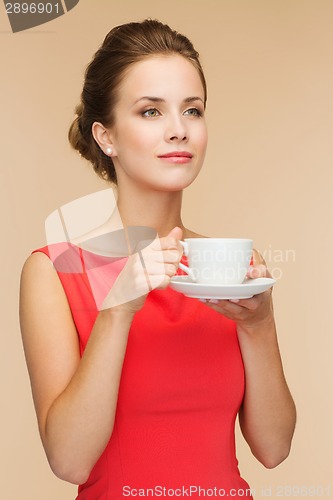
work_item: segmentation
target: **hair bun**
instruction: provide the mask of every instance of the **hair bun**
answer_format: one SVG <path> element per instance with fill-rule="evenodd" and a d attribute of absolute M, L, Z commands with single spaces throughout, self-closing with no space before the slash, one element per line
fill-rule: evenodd
<path fill-rule="evenodd" d="M 117 184 L 116 172 L 111 158 L 104 154 L 95 140 L 92 133 L 93 122 L 98 122 L 109 128 L 114 125 L 114 111 L 117 101 L 117 92 L 126 71 L 132 65 L 147 57 L 162 54 L 179 54 L 191 62 L 197 70 L 201 79 L 206 100 L 206 85 L 204 75 L 196 52 L 191 42 L 184 36 L 173 30 L 167 25 L 155 20 L 147 19 L 140 23 L 133 22 L 114 27 L 106 37 L 102 45 L 95 54 L 85 72 L 85 77 L 80 104 L 75 108 L 76 116 L 70 128 L 68 135 L 69 141 L 73 148 L 79 152 L 81 156 L 91 162 L 96 173 L 101 177 Z"/>

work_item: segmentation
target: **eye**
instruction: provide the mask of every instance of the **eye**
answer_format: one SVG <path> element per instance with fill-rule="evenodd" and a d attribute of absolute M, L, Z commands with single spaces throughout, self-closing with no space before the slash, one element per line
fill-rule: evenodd
<path fill-rule="evenodd" d="M 159 115 L 160 114 L 159 111 L 155 108 L 150 108 L 148 109 L 142 113 L 142 116 L 146 117 L 153 118 Z"/>
<path fill-rule="evenodd" d="M 194 116 L 202 116 L 203 113 L 198 109 L 196 108 L 191 108 L 189 109 L 184 112 L 185 115 Z"/>

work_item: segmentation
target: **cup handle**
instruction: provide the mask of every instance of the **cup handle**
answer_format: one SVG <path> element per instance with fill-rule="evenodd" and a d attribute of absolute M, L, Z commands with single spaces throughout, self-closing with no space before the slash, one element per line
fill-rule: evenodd
<path fill-rule="evenodd" d="M 196 282 L 196 279 L 193 272 L 189 267 L 185 265 L 180 262 L 179 264 L 179 268 L 183 270 L 186 274 L 188 274 L 191 279 L 195 282 Z M 184 250 L 184 255 L 187 256 L 188 256 L 188 246 L 187 242 L 183 242 L 182 240 L 179 240 L 179 243 L 183 246 Z"/>
<path fill-rule="evenodd" d="M 179 240 L 179 243 L 183 246 L 184 250 L 184 255 L 187 256 L 188 256 L 188 243 L 181 240 Z"/>

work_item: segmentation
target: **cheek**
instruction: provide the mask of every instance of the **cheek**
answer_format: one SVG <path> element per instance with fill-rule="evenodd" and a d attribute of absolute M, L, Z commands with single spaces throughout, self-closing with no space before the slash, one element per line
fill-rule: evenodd
<path fill-rule="evenodd" d="M 202 126 L 197 132 L 197 139 L 196 141 L 201 150 L 204 151 L 206 150 L 207 143 L 208 141 L 208 137 L 207 130 L 206 126 Z"/>
<path fill-rule="evenodd" d="M 128 168 L 132 163 L 135 156 L 135 152 L 140 148 L 138 134 L 133 131 L 130 127 L 118 127 L 117 133 L 114 137 L 115 150 L 118 162 L 124 167 Z"/>
<path fill-rule="evenodd" d="M 145 127 L 143 123 L 143 125 L 139 127 L 127 128 L 123 133 L 124 140 L 123 141 L 123 147 L 142 152 L 142 153 L 150 151 L 156 144 L 157 137 L 158 135 L 155 130 L 150 127 Z"/>

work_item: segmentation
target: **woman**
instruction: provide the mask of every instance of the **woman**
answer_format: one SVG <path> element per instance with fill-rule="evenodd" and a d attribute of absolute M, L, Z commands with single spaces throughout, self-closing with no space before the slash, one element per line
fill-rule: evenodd
<path fill-rule="evenodd" d="M 148 20 L 116 27 L 108 34 L 86 71 L 81 103 L 69 134 L 71 144 L 92 164 L 99 175 L 117 185 L 117 206 L 122 226 L 152 228 L 159 236 L 140 253 L 133 253 L 118 270 L 116 280 L 105 295 L 102 307 L 97 307 L 86 274 L 64 273 L 49 265 L 50 248 L 37 249 L 27 260 L 22 271 L 20 316 L 23 339 L 41 437 L 51 468 L 58 477 L 79 485 L 79 500 L 112 499 L 133 495 L 200 496 L 210 491 L 239 498 L 251 497 L 248 485 L 240 476 L 235 455 L 234 424 L 238 413 L 242 432 L 255 457 L 267 468 L 275 467 L 288 456 L 295 425 L 295 408 L 284 377 L 277 341 L 270 290 L 250 299 L 235 301 L 222 300 L 204 303 L 176 292 L 168 286 L 182 258 L 180 239 L 200 236 L 184 226 L 181 217 L 182 191 L 194 181 L 203 163 L 207 140 L 205 120 L 206 84 L 197 53 L 188 39 L 157 21 Z M 260 255 L 255 252 L 253 265 L 248 272 L 249 278 L 269 275 Z M 112 232 L 118 223 L 112 219 L 91 236 Z"/>

